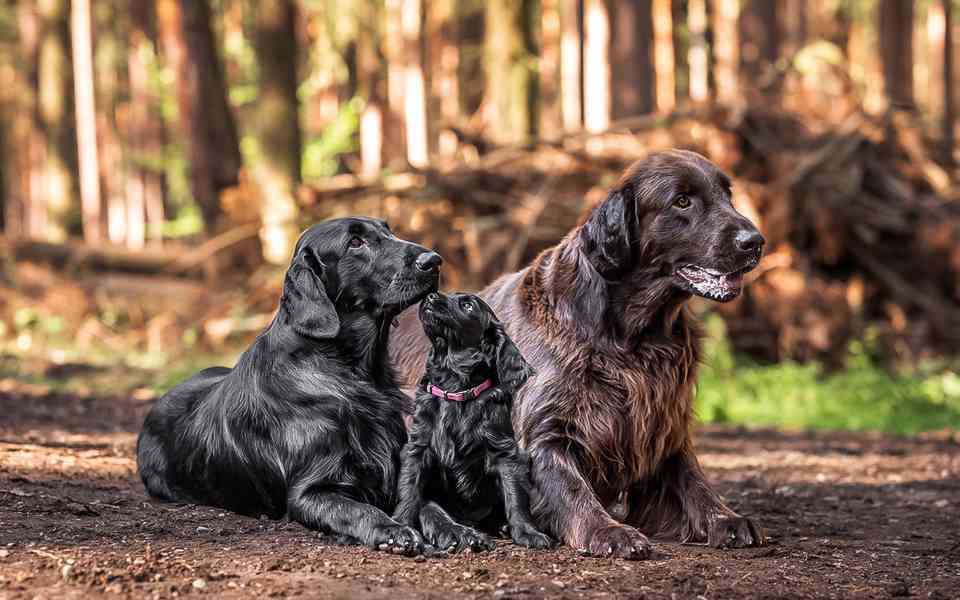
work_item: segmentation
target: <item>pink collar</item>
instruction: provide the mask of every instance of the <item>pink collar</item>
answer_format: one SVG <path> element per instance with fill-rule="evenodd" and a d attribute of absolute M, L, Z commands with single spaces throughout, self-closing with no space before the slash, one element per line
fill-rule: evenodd
<path fill-rule="evenodd" d="M 464 391 L 454 392 L 448 392 L 430 383 L 427 384 L 427 391 L 432 395 L 439 398 L 450 401 L 467 401 L 475 399 L 484 391 L 493 385 L 491 380 L 487 379 L 480 384 L 474 387 Z"/>

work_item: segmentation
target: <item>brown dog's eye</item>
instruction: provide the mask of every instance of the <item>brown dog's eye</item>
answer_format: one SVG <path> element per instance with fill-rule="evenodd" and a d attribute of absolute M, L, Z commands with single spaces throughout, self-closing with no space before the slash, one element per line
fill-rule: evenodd
<path fill-rule="evenodd" d="M 676 197 L 673 202 L 674 206 L 680 209 L 688 209 L 691 205 L 691 200 L 687 195 L 681 194 Z"/>
<path fill-rule="evenodd" d="M 363 246 L 366 242 L 362 238 L 354 236 L 350 239 L 349 244 L 349 248 L 359 248 Z"/>

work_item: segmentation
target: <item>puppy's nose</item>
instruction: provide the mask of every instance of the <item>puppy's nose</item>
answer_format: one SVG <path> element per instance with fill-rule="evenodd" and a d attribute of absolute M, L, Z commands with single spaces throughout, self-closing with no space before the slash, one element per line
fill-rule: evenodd
<path fill-rule="evenodd" d="M 433 302 L 437 301 L 440 297 L 438 293 L 434 292 L 432 292 L 426 296 L 426 301 L 429 302 Z"/>
<path fill-rule="evenodd" d="M 417 268 L 422 271 L 431 271 L 439 268 L 443 261 L 442 257 L 437 252 L 429 251 L 419 255 L 415 262 Z"/>
<path fill-rule="evenodd" d="M 741 229 L 736 234 L 734 242 L 738 250 L 745 252 L 754 252 L 758 250 L 764 245 L 765 241 L 764 237 L 755 229 Z"/>

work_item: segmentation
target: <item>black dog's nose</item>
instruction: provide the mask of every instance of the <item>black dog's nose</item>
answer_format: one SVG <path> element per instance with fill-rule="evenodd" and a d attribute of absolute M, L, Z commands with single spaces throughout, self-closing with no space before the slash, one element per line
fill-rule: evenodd
<path fill-rule="evenodd" d="M 443 261 L 442 257 L 437 252 L 429 251 L 419 255 L 415 262 L 417 268 L 422 271 L 430 271 L 439 268 Z"/>
<path fill-rule="evenodd" d="M 764 237 L 755 229 L 740 229 L 735 236 L 735 244 L 738 250 L 745 252 L 753 252 L 758 250 L 764 245 L 765 241 Z"/>

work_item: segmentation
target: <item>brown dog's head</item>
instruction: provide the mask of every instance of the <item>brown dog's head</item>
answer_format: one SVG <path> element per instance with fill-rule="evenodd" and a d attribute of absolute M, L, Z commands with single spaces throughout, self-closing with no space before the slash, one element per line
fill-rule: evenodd
<path fill-rule="evenodd" d="M 740 294 L 742 275 L 755 267 L 759 261 L 765 240 L 753 224 L 735 210 L 731 203 L 730 179 L 712 163 L 695 152 L 672 150 L 654 154 L 630 167 L 603 203 L 593 211 L 579 233 L 585 255 L 597 272 L 610 282 L 625 281 L 642 277 L 645 282 L 658 281 L 682 293 L 694 294 L 721 302 L 732 300 Z"/>

